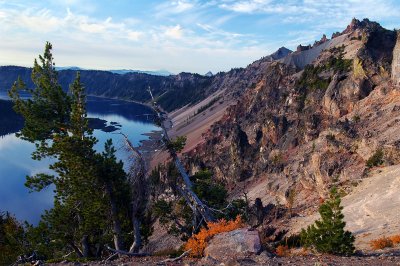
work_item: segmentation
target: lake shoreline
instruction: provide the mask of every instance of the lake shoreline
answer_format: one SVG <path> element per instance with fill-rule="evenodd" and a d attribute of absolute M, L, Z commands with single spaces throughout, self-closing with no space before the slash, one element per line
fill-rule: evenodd
<path fill-rule="evenodd" d="M 47 160 L 38 161 L 32 160 L 31 155 L 35 148 L 34 144 L 18 138 L 14 133 L 19 131 L 23 125 L 23 121 L 17 121 L 15 112 L 12 103 L 5 93 L 0 93 L 0 110 L 0 121 L 2 121 L 2 131 L 4 136 L 0 137 L 0 181 L 0 201 L 1 211 L 7 211 L 14 214 L 18 220 L 37 224 L 44 211 L 52 208 L 54 201 L 53 189 L 49 189 L 41 192 L 30 193 L 24 185 L 26 181 L 25 177 L 48 171 L 51 161 Z M 147 105 L 116 99 L 103 98 L 88 96 L 87 111 L 94 137 L 98 139 L 95 148 L 97 152 L 103 151 L 105 142 L 111 138 L 116 149 L 116 155 L 118 159 L 124 161 L 124 171 L 129 170 L 129 155 L 123 148 L 125 140 L 116 132 L 120 131 L 127 134 L 131 142 L 136 146 L 142 146 L 143 154 L 149 159 L 152 153 L 153 141 L 161 140 L 161 132 L 156 132 L 160 129 L 154 125 L 152 117 L 148 117 L 152 111 Z"/>

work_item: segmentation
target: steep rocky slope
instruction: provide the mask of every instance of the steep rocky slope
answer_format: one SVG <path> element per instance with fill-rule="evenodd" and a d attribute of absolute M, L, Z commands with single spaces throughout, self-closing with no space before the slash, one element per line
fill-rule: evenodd
<path fill-rule="evenodd" d="M 377 169 L 359 183 L 350 194 L 345 196 L 342 202 L 344 209 L 345 220 L 347 224 L 347 229 L 354 233 L 356 240 L 356 247 L 360 249 L 365 250 L 370 248 L 369 242 L 374 239 L 396 235 L 400 230 L 400 225 L 399 223 L 400 215 L 398 211 L 400 207 L 400 194 L 398 193 L 400 188 L 400 165 L 396 165 Z M 303 228 L 312 223 L 319 218 L 319 214 L 309 216 L 304 215 L 296 217 L 291 221 L 290 228 L 291 233 L 298 232 Z"/>
<path fill-rule="evenodd" d="M 325 38 L 314 45 L 301 49 L 278 60 L 259 60 L 238 73 L 249 85 L 243 91 L 230 87 L 225 95 L 233 94 L 239 99 L 237 104 L 228 107 L 222 118 L 210 128 L 199 145 L 187 153 L 187 163 L 193 170 L 204 167 L 212 169 L 216 178 L 224 182 L 237 197 L 245 190 L 252 199 L 259 197 L 266 203 L 271 202 L 286 203 L 290 191 L 296 191 L 296 209 L 316 209 L 319 200 L 324 198 L 329 188 L 334 184 L 339 185 L 344 193 L 350 192 L 356 183 L 367 175 L 366 161 L 379 149 L 383 149 L 383 163 L 389 165 L 399 163 L 399 149 L 400 137 L 395 133 L 400 127 L 400 90 L 394 86 L 391 76 L 393 52 L 397 38 L 396 32 L 384 29 L 378 24 L 367 20 L 359 21 L 354 19 L 344 32 L 337 35 L 330 41 Z"/>

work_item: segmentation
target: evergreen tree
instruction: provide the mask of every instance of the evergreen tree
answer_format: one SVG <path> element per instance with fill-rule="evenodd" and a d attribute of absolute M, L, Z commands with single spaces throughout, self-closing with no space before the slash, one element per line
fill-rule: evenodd
<path fill-rule="evenodd" d="M 25 252 L 25 235 L 23 226 L 17 221 L 15 217 L 7 213 L 0 212 L 0 265 L 10 265 L 16 261 L 17 257 Z"/>
<path fill-rule="evenodd" d="M 51 52 L 52 46 L 48 41 L 45 46 L 45 50 L 43 56 L 39 54 L 39 62 L 35 59 L 32 71 L 31 78 L 35 87 L 28 89 L 20 78 L 16 81 L 9 92 L 9 94 L 14 103 L 14 108 L 16 112 L 21 114 L 24 118 L 24 126 L 18 136 L 25 140 L 36 143 L 37 148 L 36 152 L 32 155 L 36 159 L 40 159 L 48 154 L 48 144 L 47 140 L 51 140 L 55 134 L 66 135 L 65 127 L 69 120 L 70 108 L 70 99 L 67 94 L 63 91 L 57 80 L 57 73 L 54 66 L 53 57 Z M 19 91 L 27 92 L 32 98 L 26 100 L 20 97 Z"/>
<path fill-rule="evenodd" d="M 104 153 L 97 153 L 94 148 L 97 141 L 88 125 L 84 88 L 80 81 L 79 72 L 70 87 L 70 95 L 63 92 L 58 82 L 51 52 L 52 45 L 47 42 L 43 56 L 39 56 L 40 65 L 36 60 L 32 72 L 32 79 L 35 85 L 35 89 L 27 89 L 21 80 L 17 81 L 9 92 L 15 104 L 15 110 L 25 118 L 25 125 L 18 136 L 36 144 L 36 150 L 33 154 L 33 158 L 39 160 L 46 157 L 50 157 L 54 159 L 50 167 L 54 174 L 47 174 L 41 173 L 27 178 L 26 186 L 32 190 L 39 191 L 53 183 L 55 195 L 54 207 L 45 213 L 39 227 L 35 229 L 30 228 L 33 240 L 62 244 L 52 246 L 51 256 L 55 256 L 60 247 L 73 249 L 78 257 L 86 257 L 99 256 L 104 245 L 109 243 L 113 237 L 116 249 L 123 249 L 123 229 L 120 221 L 121 217 L 129 221 L 129 212 L 121 206 L 129 206 L 130 192 L 122 162 L 117 162 L 111 140 L 106 141 Z M 31 98 L 27 100 L 21 98 L 19 94 L 21 90 L 30 93 Z M 46 238 L 40 235 L 46 233 Z"/>
<path fill-rule="evenodd" d="M 117 250 L 125 250 L 125 243 L 123 233 L 123 225 L 121 220 L 130 221 L 128 207 L 129 206 L 131 195 L 130 187 L 128 183 L 127 176 L 124 170 L 122 161 L 117 161 L 115 154 L 116 150 L 113 146 L 111 139 L 108 139 L 105 144 L 103 153 L 97 155 L 98 174 L 99 180 L 107 196 L 107 199 L 109 203 L 109 211 L 112 223 L 113 233 L 114 245 Z"/>
<path fill-rule="evenodd" d="M 303 228 L 300 235 L 303 246 L 313 248 L 317 251 L 323 253 L 350 255 L 354 252 L 354 237 L 349 231 L 345 231 L 344 215 L 342 213 L 343 206 L 340 206 L 341 201 L 340 196 L 337 192 L 336 188 L 333 188 L 330 193 L 330 198 L 318 208 L 321 216 L 321 220 L 317 220 L 314 224 L 309 226 L 305 231 Z"/>

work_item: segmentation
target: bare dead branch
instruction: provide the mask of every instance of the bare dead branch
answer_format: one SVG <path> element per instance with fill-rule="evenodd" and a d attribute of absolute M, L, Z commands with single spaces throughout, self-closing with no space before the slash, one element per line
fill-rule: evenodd
<path fill-rule="evenodd" d="M 118 256 L 118 253 L 115 253 L 113 254 L 103 261 L 105 263 L 109 261 L 115 257 Z"/>
<path fill-rule="evenodd" d="M 158 261 L 157 265 L 162 265 L 167 263 L 168 262 L 174 262 L 180 260 L 188 255 L 191 251 L 191 249 L 190 249 L 186 251 L 178 257 L 174 258 L 167 259 L 159 262 Z"/>
<path fill-rule="evenodd" d="M 172 148 L 169 151 L 182 178 L 183 184 L 180 188 L 180 192 L 184 197 L 187 203 L 193 210 L 194 210 L 195 216 L 197 212 L 200 213 L 205 222 L 215 221 L 214 217 L 211 213 L 209 207 L 200 200 L 197 195 L 193 192 L 192 188 L 193 184 L 190 180 L 189 176 L 184 168 L 182 163 L 175 150 Z M 152 99 L 152 109 L 156 112 L 157 116 L 160 126 L 163 131 L 163 138 L 165 143 L 167 147 L 172 147 L 170 146 L 171 141 L 164 123 L 168 116 L 161 113 L 161 107 L 159 107 L 155 101 L 151 91 L 150 86 L 148 90 Z M 195 211 L 193 207 L 196 209 Z"/>

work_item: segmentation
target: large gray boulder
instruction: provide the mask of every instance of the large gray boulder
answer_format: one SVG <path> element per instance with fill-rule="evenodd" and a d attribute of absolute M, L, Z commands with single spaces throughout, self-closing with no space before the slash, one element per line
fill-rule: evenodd
<path fill-rule="evenodd" d="M 235 258 L 242 258 L 253 254 L 257 254 L 261 252 L 261 244 L 259 235 L 257 230 L 253 230 L 244 228 L 224 233 L 219 234 L 213 237 L 209 242 L 204 252 L 206 257 L 212 257 L 212 258 L 220 261 L 224 261 Z"/>

